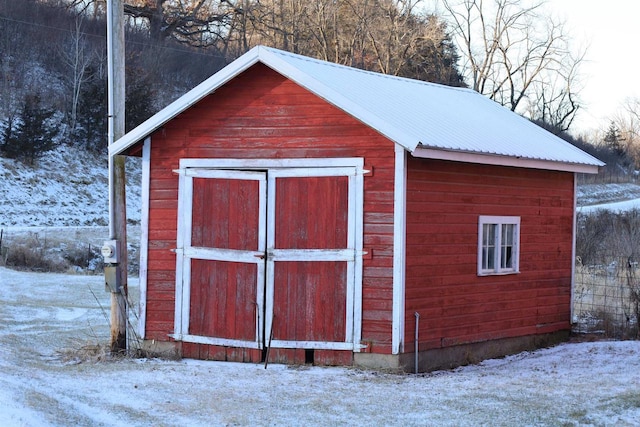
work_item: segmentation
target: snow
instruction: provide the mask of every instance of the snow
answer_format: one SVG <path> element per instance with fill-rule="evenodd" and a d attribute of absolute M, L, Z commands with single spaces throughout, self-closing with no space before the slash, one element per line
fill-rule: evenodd
<path fill-rule="evenodd" d="M 109 333 L 108 318 L 109 294 L 104 291 L 103 277 L 93 276 L 21 272 L 0 268 L 0 393 L 0 426 L 113 425 L 151 426 L 258 425 L 435 425 L 442 426 L 511 425 L 640 425 L 640 341 L 568 343 L 551 348 L 519 354 L 453 370 L 418 375 L 374 372 L 351 368 L 269 365 L 188 360 L 178 361 L 128 358 L 113 360 L 83 356 L 87 350 L 107 343 Z M 132 295 L 137 293 L 137 281 L 130 279 Z"/>
<path fill-rule="evenodd" d="M 597 212 L 599 210 L 607 210 L 615 212 L 624 212 L 636 209 L 640 209 L 640 198 L 636 199 L 628 200 L 616 202 L 605 203 L 587 206 L 582 206 L 578 208 L 578 212 L 586 214 Z"/>
<path fill-rule="evenodd" d="M 25 227 L 30 226 L 106 226 L 108 222 L 108 183 L 106 154 L 99 156 L 89 154 L 76 148 L 63 145 L 58 148 L 45 154 L 38 162 L 37 167 L 27 166 L 18 161 L 0 157 L 0 227 L 5 228 L 9 226 Z M 138 223 L 140 219 L 140 166 L 136 158 L 127 159 L 127 213 L 131 223 Z"/>
<path fill-rule="evenodd" d="M 622 212 L 640 208 L 640 186 L 634 183 L 619 183 L 617 184 L 591 184 L 579 186 L 577 194 L 578 198 L 578 212 L 586 214 L 597 212 L 599 210 L 609 210 L 615 212 Z"/>

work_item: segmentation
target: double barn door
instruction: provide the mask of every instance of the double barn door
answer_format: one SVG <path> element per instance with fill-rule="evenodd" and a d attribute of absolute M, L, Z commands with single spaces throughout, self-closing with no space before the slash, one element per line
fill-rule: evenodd
<path fill-rule="evenodd" d="M 183 341 L 226 346 L 261 349 L 270 343 L 275 348 L 358 350 L 360 332 L 361 268 L 362 202 L 361 198 L 362 176 L 361 159 L 344 159 L 337 164 L 308 164 L 307 160 L 237 162 L 216 167 L 202 165 L 202 161 L 182 160 L 180 174 L 175 338 Z"/>

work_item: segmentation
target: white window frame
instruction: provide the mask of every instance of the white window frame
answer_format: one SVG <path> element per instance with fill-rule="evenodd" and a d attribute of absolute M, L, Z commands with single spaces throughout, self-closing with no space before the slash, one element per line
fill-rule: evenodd
<path fill-rule="evenodd" d="M 478 233 L 478 245 L 477 274 L 480 276 L 495 275 L 514 274 L 519 273 L 520 241 L 520 216 L 483 216 L 479 216 Z M 484 225 L 496 225 L 496 232 L 494 238 L 494 249 L 493 253 L 494 259 L 493 264 L 495 268 L 483 268 L 484 234 Z M 501 267 L 502 250 L 501 249 L 503 240 L 502 231 L 503 225 L 514 225 L 513 235 L 512 256 L 512 266 L 507 268 Z"/>

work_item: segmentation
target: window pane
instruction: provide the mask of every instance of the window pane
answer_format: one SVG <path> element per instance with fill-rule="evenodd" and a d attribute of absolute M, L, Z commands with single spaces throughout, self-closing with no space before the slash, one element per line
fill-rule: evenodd
<path fill-rule="evenodd" d="M 515 224 L 503 224 L 502 227 L 501 258 L 500 267 L 503 269 L 514 269 L 513 260 L 513 253 Z"/>
<path fill-rule="evenodd" d="M 486 270 L 491 268 L 491 270 L 495 269 L 495 242 L 496 238 L 497 224 L 483 224 L 483 234 L 482 257 L 482 268 Z"/>

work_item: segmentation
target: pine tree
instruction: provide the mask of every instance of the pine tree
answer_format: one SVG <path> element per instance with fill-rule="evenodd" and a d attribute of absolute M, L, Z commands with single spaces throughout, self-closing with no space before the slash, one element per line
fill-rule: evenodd
<path fill-rule="evenodd" d="M 59 132 L 59 125 L 54 118 L 55 111 L 43 106 L 39 95 L 29 95 L 25 99 L 16 120 L 5 129 L 2 150 L 6 157 L 20 160 L 30 165 L 47 152 L 55 148 L 58 144 L 55 138 Z"/>
<path fill-rule="evenodd" d="M 615 123 L 611 122 L 606 134 L 604 138 L 604 143 L 617 155 L 621 158 L 625 156 L 626 152 L 625 148 L 623 144 L 624 139 L 622 137 L 618 128 Z"/>
<path fill-rule="evenodd" d="M 107 99 L 106 88 L 107 84 L 106 79 L 91 70 L 92 78 L 83 85 L 82 92 L 80 96 L 78 110 L 82 113 L 78 115 L 76 128 L 73 135 L 83 147 L 92 152 L 106 152 L 107 146 Z"/>

